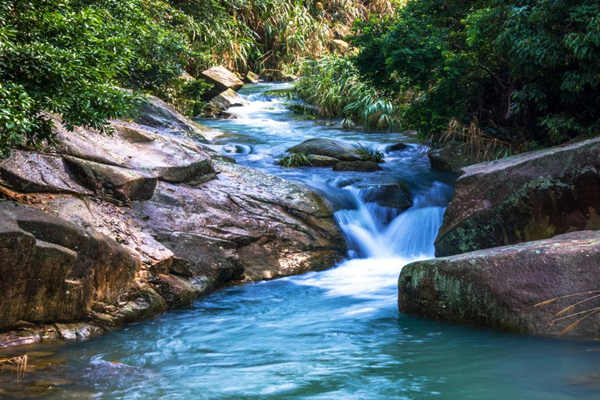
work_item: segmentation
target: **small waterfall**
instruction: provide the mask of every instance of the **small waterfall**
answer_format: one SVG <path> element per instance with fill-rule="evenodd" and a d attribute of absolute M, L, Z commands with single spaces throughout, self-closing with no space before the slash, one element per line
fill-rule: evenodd
<path fill-rule="evenodd" d="M 395 210 L 380 206 L 375 203 L 366 203 L 361 197 L 359 191 L 350 189 L 356 204 L 356 209 L 338 211 L 335 215 L 336 219 L 348 242 L 349 247 L 356 256 L 363 258 L 387 258 L 400 257 L 408 259 L 427 257 L 431 257 L 435 254 L 434 243 L 438 231 L 441 225 L 445 209 L 438 200 L 449 190 L 445 185 L 436 184 L 427 193 L 417 196 L 412 207 L 398 215 Z M 390 218 L 392 214 L 391 222 L 387 223 Z"/>
<path fill-rule="evenodd" d="M 403 266 L 411 262 L 434 257 L 434 242 L 442 222 L 446 203 L 452 192 L 452 187 L 436 181 L 429 190 L 416 196 L 412 207 L 401 213 L 374 203 L 363 201 L 360 190 L 353 188 L 348 189 L 355 202 L 355 209 L 347 209 L 336 211 L 335 217 L 347 240 L 350 251 L 350 259 L 341 264 L 336 268 L 317 273 L 310 273 L 305 276 L 290 278 L 298 284 L 316 286 L 326 290 L 329 296 L 351 296 L 355 298 L 368 299 L 369 303 L 349 307 L 344 312 L 350 315 L 374 311 L 395 303 L 397 277 Z"/>

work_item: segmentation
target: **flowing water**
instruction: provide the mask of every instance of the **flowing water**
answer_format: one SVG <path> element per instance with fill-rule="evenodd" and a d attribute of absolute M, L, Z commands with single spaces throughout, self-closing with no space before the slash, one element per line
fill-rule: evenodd
<path fill-rule="evenodd" d="M 336 210 L 335 217 L 346 236 L 349 248 L 348 260 L 326 271 L 226 289 L 199 300 L 192 309 L 171 312 L 151 321 L 133 325 L 90 342 L 60 348 L 60 356 L 68 360 L 63 375 L 75 383 L 56 393 L 53 398 L 154 399 L 465 399 L 600 399 L 600 347 L 593 343 L 569 342 L 523 337 L 426 320 L 398 313 L 396 303 L 398 274 L 407 262 L 434 256 L 433 243 L 452 191 L 453 177 L 432 172 L 423 148 L 415 143 L 402 150 L 388 151 L 390 144 L 411 140 L 399 134 L 364 133 L 295 118 L 280 99 L 264 95 L 264 91 L 287 86 L 270 84 L 247 86 L 242 92 L 250 101 L 250 105 L 230 110 L 236 119 L 204 122 L 228 133 L 215 141 L 214 149 L 236 158 L 238 162 L 307 184 L 329 199 Z M 314 168 L 284 169 L 274 163 L 289 147 L 312 137 L 329 137 L 361 144 L 385 152 L 386 160 L 382 171 L 371 173 L 340 172 Z M 414 206 L 403 212 L 368 201 L 377 185 L 405 184 L 414 199 Z"/>

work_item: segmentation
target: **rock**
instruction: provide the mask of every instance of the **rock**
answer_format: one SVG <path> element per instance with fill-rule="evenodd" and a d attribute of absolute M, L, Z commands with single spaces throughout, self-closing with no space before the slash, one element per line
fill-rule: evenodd
<path fill-rule="evenodd" d="M 201 75 L 204 79 L 215 86 L 215 91 L 218 93 L 230 89 L 237 91 L 242 87 L 244 83 L 233 73 L 222 66 L 216 66 L 208 69 L 202 72 Z"/>
<path fill-rule="evenodd" d="M 332 167 L 337 164 L 340 160 L 336 158 L 326 156 L 311 154 L 307 156 L 313 167 Z"/>
<path fill-rule="evenodd" d="M 600 298 L 592 298 L 599 293 L 598 278 L 600 267 L 600 231 L 582 231 L 558 236 L 549 239 L 478 251 L 450 257 L 414 263 L 404 267 L 399 279 L 398 304 L 401 311 L 449 321 L 469 323 L 527 334 L 592 338 L 597 339 L 600 335 L 600 314 L 584 312 L 600 305 Z M 575 303 L 590 299 L 580 304 Z"/>
<path fill-rule="evenodd" d="M 387 152 L 400 151 L 407 149 L 409 146 L 404 143 L 400 143 L 393 144 L 386 147 L 385 151 Z M 433 166 L 433 161 L 432 163 L 432 168 Z"/>
<path fill-rule="evenodd" d="M 55 325 L 62 339 L 68 341 L 85 341 L 101 335 L 105 332 L 103 329 L 97 326 L 86 323 L 71 323 L 67 324 L 63 323 L 56 323 Z"/>
<path fill-rule="evenodd" d="M 362 197 L 365 202 L 374 202 L 380 205 L 380 206 L 405 210 L 412 206 L 413 204 L 410 193 L 404 184 L 375 184 L 373 185 L 362 185 L 358 187 L 361 191 Z"/>
<path fill-rule="evenodd" d="M 343 162 L 338 162 L 333 168 L 334 171 L 348 171 L 369 172 L 373 172 L 378 171 L 382 169 L 378 163 L 370 161 L 347 161 Z"/>
<path fill-rule="evenodd" d="M 486 161 L 469 150 L 469 146 L 465 143 L 457 142 L 450 142 L 443 145 L 442 147 L 430 150 L 427 154 L 432 168 L 441 172 L 460 173 L 462 168 L 471 164 Z"/>
<path fill-rule="evenodd" d="M 495 161 L 473 165 L 463 169 L 464 173 L 456 183 L 454 198 L 447 208 L 443 224 L 436 241 L 436 254 L 441 257 L 474 250 L 549 238 L 562 233 L 579 230 L 600 229 L 600 138 L 577 143 L 519 155 Z"/>
<path fill-rule="evenodd" d="M 12 328 L 19 321 L 29 321 L 40 323 L 59 321 L 80 321 L 85 318 L 92 303 L 99 300 L 109 303 L 113 302 L 130 287 L 140 261 L 110 238 L 92 230 L 84 229 L 62 219 L 46 214 L 35 208 L 7 201 L 0 201 L 0 257 L 3 261 L 0 265 L 0 293 L 4 294 L 0 306 L 0 329 Z"/>
<path fill-rule="evenodd" d="M 174 135 L 187 135 L 199 141 L 206 142 L 212 137 L 220 133 L 216 130 L 205 127 L 195 122 L 181 114 L 172 106 L 154 96 L 146 95 L 136 112 L 136 116 L 135 120 L 139 128 L 140 125 L 151 127 L 160 130 L 160 133 L 166 133 Z M 132 126 L 130 122 L 116 121 L 119 126 L 123 125 Z M 76 127 L 76 131 L 82 129 Z"/>
<path fill-rule="evenodd" d="M 231 89 L 227 89 L 215 97 L 210 101 L 209 106 L 219 111 L 225 111 L 231 107 L 235 107 L 244 106 L 250 104 L 245 99 L 236 92 Z"/>
<path fill-rule="evenodd" d="M 260 78 L 260 76 L 253 72 L 252 71 L 248 71 L 245 77 L 245 81 L 248 83 L 252 83 L 255 84 L 259 82 Z"/>
<path fill-rule="evenodd" d="M 344 161 L 359 161 L 360 157 L 357 152 L 355 147 L 352 145 L 341 141 L 330 139 L 315 138 L 313 139 L 308 139 L 300 144 L 286 150 L 291 153 L 300 153 L 318 155 L 332 157 Z"/>
<path fill-rule="evenodd" d="M 186 182 L 213 178 L 214 172 L 208 151 L 201 149 L 193 142 L 173 137 L 155 135 L 153 140 L 149 142 L 131 141 L 127 135 L 123 136 L 119 130 L 110 136 L 101 134 L 90 129 L 76 128 L 71 132 L 65 129 L 58 120 L 54 122 L 59 153 L 102 164 L 136 170 L 140 174 L 149 178 L 153 177 L 170 182 Z M 138 125 L 135 129 L 144 129 Z"/>
<path fill-rule="evenodd" d="M 98 193 L 103 193 L 118 200 L 125 201 L 148 200 L 152 197 L 157 184 L 157 178 L 146 173 L 124 168 L 98 163 L 69 156 L 65 156 L 65 160 L 70 166 L 81 183 Z"/>
<path fill-rule="evenodd" d="M 196 299 L 204 292 L 206 288 L 200 285 L 198 287 L 189 281 L 170 274 L 159 274 L 152 282 L 157 291 L 165 300 L 170 308 L 179 308 L 191 306 Z"/>
<path fill-rule="evenodd" d="M 206 182 L 196 187 L 178 186 L 160 182 L 152 201 L 136 203 L 133 211 L 135 220 L 143 220 L 142 216 L 147 216 L 143 228 L 151 233 L 156 240 L 172 250 L 180 263 L 185 259 L 185 275 L 205 277 L 218 286 L 233 280 L 261 280 L 265 269 L 273 270 L 278 277 L 299 273 L 333 264 L 343 253 L 343 240 L 332 218 L 332 213 L 313 192 L 274 176 L 227 162 L 215 161 L 220 171 L 217 179 Z"/>
<path fill-rule="evenodd" d="M 252 151 L 252 147 L 248 145 L 234 144 L 228 144 L 223 146 L 223 150 L 225 153 L 232 154 L 248 154 Z"/>
<path fill-rule="evenodd" d="M 127 142 L 134 143 L 145 143 L 152 142 L 156 140 L 156 136 L 147 130 L 140 126 L 134 123 L 124 123 L 120 121 L 113 121 L 112 125 L 120 134 Z"/>
<path fill-rule="evenodd" d="M 12 150 L 10 155 L 7 159 L 0 161 L 0 183 L 15 190 L 26 193 L 34 193 L 38 192 L 55 193 L 90 194 L 89 190 L 74 181 L 62 158 L 52 155 L 46 155 L 33 152 L 29 152 L 18 150 Z"/>

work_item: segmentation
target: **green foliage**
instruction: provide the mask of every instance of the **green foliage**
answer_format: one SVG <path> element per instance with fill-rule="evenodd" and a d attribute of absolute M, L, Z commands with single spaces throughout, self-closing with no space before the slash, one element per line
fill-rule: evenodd
<path fill-rule="evenodd" d="M 356 153 L 358 154 L 362 161 L 372 161 L 378 163 L 382 163 L 384 160 L 384 154 L 381 152 L 370 148 L 361 144 L 356 146 Z"/>
<path fill-rule="evenodd" d="M 279 165 L 286 168 L 301 167 L 305 167 L 312 166 L 311 162 L 307 155 L 303 153 L 294 153 L 285 157 L 278 161 Z"/>
<path fill-rule="evenodd" d="M 396 115 L 397 111 L 391 100 L 385 97 L 364 81 L 354 64 L 347 58 L 330 56 L 317 60 L 309 60 L 302 64 L 302 76 L 296 86 L 296 91 L 301 98 L 318 108 L 320 116 L 325 118 L 338 117 L 346 117 L 368 128 L 377 129 L 390 129 L 396 125 Z"/>
<path fill-rule="evenodd" d="M 365 80 L 381 91 L 393 96 L 401 106 L 400 119 L 404 127 L 414 128 L 427 135 L 433 135 L 446 130 L 450 121 L 456 120 L 467 125 L 476 120 L 486 133 L 500 139 L 516 142 L 560 143 L 576 136 L 597 134 L 600 127 L 600 3 L 593 0 L 580 0 L 569 2 L 527 0 L 511 1 L 489 0 L 468 1 L 456 0 L 442 2 L 431 0 L 410 0 L 393 19 L 381 20 L 374 19 L 356 24 L 352 43 L 360 50 L 353 61 Z"/>
<path fill-rule="evenodd" d="M 382 12 L 392 4 L 385 0 L 328 0 L 320 2 L 308 0 L 28 0 L 0 2 L 0 153 L 5 153 L 9 147 L 25 144 L 34 144 L 49 138 L 51 114 L 60 115 L 67 128 L 83 125 L 104 131 L 108 129 L 107 120 L 130 114 L 139 93 L 149 92 L 173 103 L 188 115 L 198 115 L 206 103 L 207 86 L 203 82 L 179 78 L 185 71 L 197 78 L 205 68 L 215 64 L 222 64 L 242 72 L 251 68 L 268 75 L 298 65 L 300 57 L 328 52 L 332 38 L 344 36 L 338 32 L 359 16 L 363 17 L 370 11 Z"/>
<path fill-rule="evenodd" d="M 16 122 L 0 125 L 0 151 L 6 152 L 7 147 L 26 142 L 35 142 L 48 136 L 48 124 L 41 111 L 60 114 L 68 129 L 78 124 L 102 130 L 107 130 L 107 119 L 126 115 L 135 103 L 136 95 L 118 88 L 124 85 L 136 88 L 148 88 L 163 84 L 181 71 L 179 60 L 180 47 L 173 45 L 180 37 L 174 32 L 168 31 L 154 19 L 158 1 L 129 0 L 125 1 L 39 0 L 3 3 L 0 10 L 0 80 L 4 85 L 0 93 L 4 119 L 11 119 Z"/>

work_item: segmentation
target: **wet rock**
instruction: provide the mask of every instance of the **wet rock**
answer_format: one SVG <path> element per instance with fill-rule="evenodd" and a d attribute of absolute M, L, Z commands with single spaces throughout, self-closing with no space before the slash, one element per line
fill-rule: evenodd
<path fill-rule="evenodd" d="M 216 96 L 210 101 L 209 106 L 219 111 L 224 111 L 232 107 L 238 107 L 247 105 L 249 103 L 245 99 L 232 89 L 227 89 Z"/>
<path fill-rule="evenodd" d="M 450 257 L 418 262 L 404 267 L 399 279 L 398 304 L 401 311 L 449 321 L 469 323 L 527 334 L 592 338 L 598 339 L 600 330 L 600 314 L 588 311 L 600 306 L 600 298 L 592 298 L 599 293 L 597 276 L 600 266 L 600 231 L 583 231 L 558 236 L 554 238 L 483 250 Z"/>
<path fill-rule="evenodd" d="M 492 162 L 477 164 L 464 168 L 464 173 L 456 183 L 454 198 L 446 210 L 443 225 L 436 241 L 436 255 L 445 256 L 474 250 L 548 238 L 558 234 L 579 230 L 600 229 L 600 138 L 577 143 L 519 155 Z"/>
<path fill-rule="evenodd" d="M 216 66 L 206 70 L 201 73 L 202 78 L 214 85 L 217 92 L 221 92 L 230 89 L 237 91 L 242 87 L 244 83 L 233 73 L 222 66 Z"/>
<path fill-rule="evenodd" d="M 97 326 L 91 324 L 85 323 L 56 323 L 55 325 L 62 339 L 68 341 L 85 341 L 101 335 L 105 332 L 103 329 Z"/>
<path fill-rule="evenodd" d="M 248 71 L 245 77 L 245 81 L 248 83 L 252 83 L 255 84 L 259 82 L 260 78 L 261 77 L 257 74 L 251 71 Z"/>
<path fill-rule="evenodd" d="M 89 190 L 75 182 L 61 157 L 18 150 L 12 150 L 9 158 L 0 161 L 0 182 L 9 187 L 15 190 L 26 193 L 46 192 L 47 193 L 62 193 L 91 194 Z"/>
<path fill-rule="evenodd" d="M 74 172 L 80 182 L 97 193 L 103 193 L 118 200 L 126 201 L 147 200 L 151 198 L 157 185 L 157 178 L 147 173 L 141 172 L 135 170 L 98 163 L 69 156 L 65 156 L 65 161 L 70 165 L 70 169 Z"/>
<path fill-rule="evenodd" d="M 374 202 L 384 207 L 403 209 L 407 209 L 413 205 L 410 193 L 404 184 L 375 184 L 373 185 L 364 185 L 358 186 L 361 190 L 362 197 L 365 202 Z"/>
<path fill-rule="evenodd" d="M 407 149 L 409 147 L 407 144 L 403 143 L 400 142 L 400 143 L 393 144 L 386 147 L 385 151 L 387 152 L 400 151 Z"/>
<path fill-rule="evenodd" d="M 287 150 L 289 153 L 300 153 L 318 155 L 330 157 L 345 161 L 358 161 L 361 159 L 356 150 L 355 146 L 338 140 L 316 138 L 314 139 L 309 139 Z"/>
<path fill-rule="evenodd" d="M 332 167 L 337 164 L 340 160 L 335 158 L 326 156 L 311 154 L 310 153 L 307 157 L 313 167 Z"/>
<path fill-rule="evenodd" d="M 261 73 L 264 79 L 268 81 L 283 82 L 289 82 L 294 81 L 297 77 L 278 69 L 262 69 Z"/>
<path fill-rule="evenodd" d="M 223 147 L 223 151 L 230 154 L 249 154 L 252 150 L 251 146 L 246 145 L 234 144 L 228 144 L 224 146 Z"/>
<path fill-rule="evenodd" d="M 333 168 L 334 171 L 348 171 L 369 172 L 373 172 L 378 171 L 382 169 L 378 163 L 370 161 L 347 161 L 343 162 L 338 162 Z"/>

